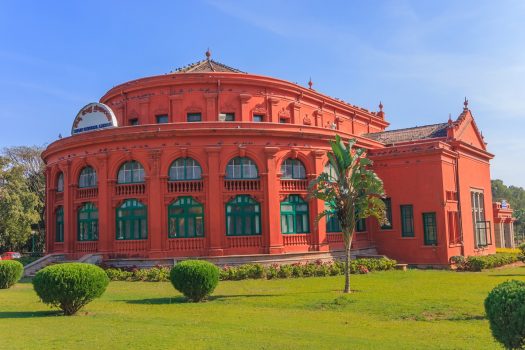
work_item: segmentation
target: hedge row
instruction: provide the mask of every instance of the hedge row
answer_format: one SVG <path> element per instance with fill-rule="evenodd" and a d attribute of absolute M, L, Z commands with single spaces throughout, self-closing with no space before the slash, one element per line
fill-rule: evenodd
<path fill-rule="evenodd" d="M 266 279 L 301 277 L 328 276 L 344 275 L 344 262 L 339 261 L 322 263 L 322 261 L 307 263 L 300 263 L 280 265 L 276 264 L 266 266 L 259 264 L 247 264 L 236 266 L 225 266 L 220 269 L 220 280 Z M 159 282 L 169 281 L 170 273 L 170 268 L 163 266 L 157 266 L 152 268 L 140 269 L 135 267 L 126 269 L 108 267 L 104 268 L 110 280 L 115 281 L 138 281 Z M 397 261 L 385 258 L 379 259 L 369 259 L 352 260 L 350 268 L 352 274 L 358 273 L 362 274 L 374 271 L 382 271 L 394 269 Z"/>
<path fill-rule="evenodd" d="M 496 254 L 481 256 L 470 256 L 466 258 L 459 256 L 452 257 L 452 262 L 456 264 L 457 269 L 461 271 L 480 271 L 484 269 L 489 269 L 506 265 L 516 262 L 520 260 L 520 255 L 516 254 L 508 253 L 496 253 Z"/>

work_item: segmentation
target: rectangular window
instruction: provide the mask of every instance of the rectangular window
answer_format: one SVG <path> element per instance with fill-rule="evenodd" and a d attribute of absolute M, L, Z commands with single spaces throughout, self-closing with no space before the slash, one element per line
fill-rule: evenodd
<path fill-rule="evenodd" d="M 286 118 L 280 118 L 279 121 L 281 123 L 288 123 L 288 119 Z"/>
<path fill-rule="evenodd" d="M 423 213 L 424 236 L 424 244 L 427 245 L 437 245 L 437 230 L 436 215 L 435 211 L 430 213 Z"/>
<path fill-rule="evenodd" d="M 200 122 L 202 120 L 201 113 L 188 113 L 187 116 L 187 122 Z"/>
<path fill-rule="evenodd" d="M 386 229 L 391 229 L 393 228 L 392 219 L 392 215 L 391 198 L 386 198 L 382 200 L 385 204 L 386 218 L 388 220 L 388 224 L 383 225 L 382 224 L 381 229 L 385 230 Z"/>
<path fill-rule="evenodd" d="M 224 119 L 224 121 L 235 121 L 235 114 L 233 113 L 221 113 L 221 117 L 225 118 Z"/>
<path fill-rule="evenodd" d="M 253 122 L 263 122 L 264 118 L 264 115 L 260 115 L 256 114 L 254 115 L 253 116 Z"/>
<path fill-rule="evenodd" d="M 355 231 L 358 232 L 365 232 L 366 230 L 366 219 L 360 219 L 356 220 L 356 226 Z"/>
<path fill-rule="evenodd" d="M 157 124 L 161 124 L 168 123 L 168 115 L 157 115 L 156 118 L 156 122 Z"/>
<path fill-rule="evenodd" d="M 415 233 L 414 232 L 413 207 L 412 205 L 411 205 L 401 205 L 400 208 L 401 215 L 402 237 L 414 237 Z"/>
<path fill-rule="evenodd" d="M 474 237 L 476 247 L 484 247 L 491 244 L 491 236 L 490 221 L 487 221 L 485 217 L 484 196 L 484 190 L 471 189 L 471 194 L 472 219 L 473 223 Z"/>
<path fill-rule="evenodd" d="M 135 126 L 133 125 L 139 125 L 139 123 L 138 118 L 133 118 L 129 120 L 129 125 Z"/>

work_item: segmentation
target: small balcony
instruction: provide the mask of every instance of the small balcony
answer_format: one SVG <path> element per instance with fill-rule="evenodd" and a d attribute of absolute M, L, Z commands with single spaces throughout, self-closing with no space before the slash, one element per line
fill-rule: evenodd
<path fill-rule="evenodd" d="M 260 181 L 259 179 L 224 179 L 224 191 L 229 192 L 240 192 L 259 191 L 261 190 Z"/>
<path fill-rule="evenodd" d="M 76 193 L 75 198 L 78 199 L 89 199 L 96 198 L 98 195 L 98 188 L 96 187 L 92 187 L 90 188 L 80 188 L 76 189 Z"/>
<path fill-rule="evenodd" d="M 144 195 L 145 193 L 145 184 L 143 183 L 138 183 L 134 184 L 117 184 L 115 187 L 115 195 L 118 196 L 129 196 Z"/>
<path fill-rule="evenodd" d="M 311 239 L 311 234 L 283 234 L 283 244 L 286 246 L 295 246 L 306 245 L 310 245 Z"/>
<path fill-rule="evenodd" d="M 281 179 L 280 182 L 280 190 L 283 192 L 304 192 L 308 190 L 308 180 L 304 179 L 305 180 L 297 179 Z"/>
<path fill-rule="evenodd" d="M 204 187 L 204 184 L 202 180 L 192 180 L 190 181 L 169 181 L 167 184 L 169 193 L 189 193 L 202 192 Z"/>

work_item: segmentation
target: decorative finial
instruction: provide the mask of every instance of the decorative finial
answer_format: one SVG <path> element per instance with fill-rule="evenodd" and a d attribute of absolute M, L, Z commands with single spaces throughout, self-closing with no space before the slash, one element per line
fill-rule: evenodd
<path fill-rule="evenodd" d="M 310 89 L 312 89 L 313 83 L 311 77 L 310 78 L 308 82 L 308 85 Z"/>
<path fill-rule="evenodd" d="M 211 52 L 209 48 L 208 48 L 205 54 L 207 58 L 207 60 L 210 60 L 211 54 Z"/>
<path fill-rule="evenodd" d="M 381 101 L 380 100 L 379 107 L 381 113 L 383 111 L 383 107 L 384 107 Z"/>
<path fill-rule="evenodd" d="M 464 110 L 468 110 L 468 103 L 469 103 L 467 98 L 465 96 L 464 105 Z"/>
<path fill-rule="evenodd" d="M 61 139 L 63 138 L 61 133 L 59 133 L 58 138 Z"/>
<path fill-rule="evenodd" d="M 379 112 L 377 114 L 379 117 L 384 119 L 385 113 L 383 111 L 383 107 L 384 107 L 381 101 L 380 102 L 378 106 L 379 108 Z"/>
<path fill-rule="evenodd" d="M 453 122 L 451 117 L 451 113 L 449 113 L 448 124 L 451 125 L 452 125 Z"/>

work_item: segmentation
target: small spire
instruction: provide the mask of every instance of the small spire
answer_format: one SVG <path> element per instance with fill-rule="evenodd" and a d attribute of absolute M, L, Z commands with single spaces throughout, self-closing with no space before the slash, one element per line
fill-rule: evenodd
<path fill-rule="evenodd" d="M 311 78 L 310 76 L 308 83 L 309 88 L 312 89 L 313 83 Z"/>
<path fill-rule="evenodd" d="M 464 110 L 468 110 L 468 104 L 469 102 L 467 98 L 465 97 L 464 101 L 463 105 L 464 103 Z"/>
<path fill-rule="evenodd" d="M 448 124 L 450 125 L 454 124 L 453 123 L 451 116 L 451 113 L 449 113 Z"/>
<path fill-rule="evenodd" d="M 383 107 L 384 107 L 381 101 L 380 100 L 379 106 L 380 112 L 383 112 Z"/>
<path fill-rule="evenodd" d="M 205 54 L 208 61 L 209 59 L 210 61 L 211 53 L 211 52 L 209 48 L 208 48 Z"/>

